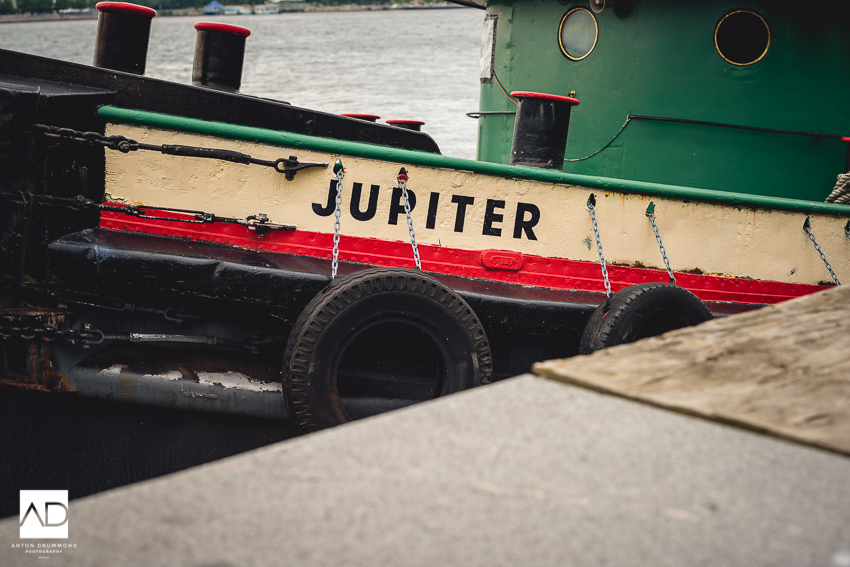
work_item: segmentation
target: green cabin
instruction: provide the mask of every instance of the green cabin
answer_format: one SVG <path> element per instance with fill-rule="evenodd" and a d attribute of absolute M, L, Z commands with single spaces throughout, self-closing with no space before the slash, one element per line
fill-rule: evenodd
<path fill-rule="evenodd" d="M 571 173 L 822 202 L 834 187 L 837 175 L 847 171 L 850 145 L 850 0 L 822 0 L 816 4 L 777 0 L 745 1 L 647 0 L 485 0 L 462 2 L 486 9 L 481 78 L 478 160 L 509 164 L 515 105 L 505 93 L 522 90 L 574 96 L 582 102 L 572 112 L 563 171 Z"/>

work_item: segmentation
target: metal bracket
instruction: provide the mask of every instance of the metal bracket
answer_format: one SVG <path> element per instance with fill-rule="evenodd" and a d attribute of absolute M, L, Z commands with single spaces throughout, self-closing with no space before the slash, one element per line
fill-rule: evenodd
<path fill-rule="evenodd" d="M 286 230 L 291 231 L 297 228 L 293 225 L 286 225 L 269 222 L 267 214 L 259 213 L 261 214 L 248 216 L 244 221 L 239 221 L 239 224 L 243 224 L 250 230 L 256 232 L 259 238 L 263 238 L 268 230 Z"/>
<path fill-rule="evenodd" d="M 327 168 L 329 163 L 299 163 L 297 156 L 291 156 L 287 159 L 282 158 L 275 161 L 273 167 L 279 172 L 285 174 L 285 179 L 288 181 L 292 181 L 298 171 L 308 168 L 317 167 Z"/>
<path fill-rule="evenodd" d="M 243 340 L 230 339 L 213 336 L 154 333 L 126 333 L 108 334 L 98 329 L 94 328 L 89 324 L 84 324 L 80 331 L 68 330 L 60 336 L 73 344 L 79 344 L 82 348 L 87 349 L 107 341 L 115 341 L 135 343 L 174 343 L 215 345 L 249 350 L 253 353 L 258 353 L 259 349 L 256 344 L 251 344 Z"/>

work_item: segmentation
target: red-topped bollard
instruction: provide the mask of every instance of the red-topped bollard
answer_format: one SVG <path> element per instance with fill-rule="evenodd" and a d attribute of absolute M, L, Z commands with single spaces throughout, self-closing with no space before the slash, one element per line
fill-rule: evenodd
<path fill-rule="evenodd" d="M 425 123 L 421 121 L 409 120 L 386 120 L 386 123 L 393 126 L 415 131 L 421 131 L 421 127 Z"/>
<path fill-rule="evenodd" d="M 562 170 L 570 118 L 571 108 L 579 104 L 579 100 L 571 97 L 533 92 L 517 91 L 510 95 L 520 100 L 517 106 L 510 165 L 522 165 Z"/>
<path fill-rule="evenodd" d="M 250 30 L 239 26 L 214 22 L 197 22 L 194 27 L 197 31 L 192 77 L 192 85 L 231 92 L 236 92 L 240 89 L 246 39 L 250 34 Z"/>
<path fill-rule="evenodd" d="M 93 66 L 140 75 L 144 75 L 151 22 L 156 15 L 156 11 L 149 7 L 123 2 L 100 2 L 95 6 L 99 12 Z"/>
<path fill-rule="evenodd" d="M 348 117 L 370 122 L 376 122 L 381 116 L 369 114 L 349 113 L 342 113 L 341 116 Z"/>

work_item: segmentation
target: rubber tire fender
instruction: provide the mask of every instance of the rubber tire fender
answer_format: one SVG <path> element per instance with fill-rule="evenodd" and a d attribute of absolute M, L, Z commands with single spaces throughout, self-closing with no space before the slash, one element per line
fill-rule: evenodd
<path fill-rule="evenodd" d="M 336 279 L 306 306 L 293 327 L 284 352 L 283 369 L 284 399 L 291 417 L 301 431 L 307 433 L 351 421 L 341 404 L 336 385 L 336 372 L 346 347 L 359 333 L 382 320 L 400 320 L 426 332 L 434 341 L 442 369 L 442 386 L 436 395 L 441 396 L 490 382 L 492 372 L 491 352 L 485 331 L 474 311 L 458 294 L 435 279 L 418 271 L 397 269 L 378 268 L 365 270 Z"/>
<path fill-rule="evenodd" d="M 658 282 L 633 285 L 618 291 L 608 298 L 593 312 L 582 334 L 579 350 L 580 354 L 588 354 L 607 347 L 634 342 L 641 339 L 662 334 L 669 331 L 698 324 L 713 318 L 711 313 L 702 301 L 691 292 L 677 285 L 669 283 Z"/>

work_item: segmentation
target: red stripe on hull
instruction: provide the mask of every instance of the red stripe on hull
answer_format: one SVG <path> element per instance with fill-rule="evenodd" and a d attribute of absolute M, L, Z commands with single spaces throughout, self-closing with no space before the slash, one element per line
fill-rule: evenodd
<path fill-rule="evenodd" d="M 523 255 L 523 265 L 519 271 L 485 269 L 481 260 L 481 252 L 419 244 L 423 271 L 553 289 L 605 292 L 599 266 L 596 262 L 580 261 L 558 258 Z M 102 211 L 100 228 L 198 240 L 256 250 L 331 259 L 333 242 L 333 234 L 301 231 L 268 231 L 262 239 L 241 225 L 225 224 L 192 224 L 134 218 L 116 212 Z M 677 283 L 696 294 L 702 301 L 754 304 L 771 304 L 818 291 L 824 286 L 676 272 Z M 377 266 L 415 268 L 410 243 L 342 235 L 340 241 L 339 260 Z M 669 281 L 664 270 L 609 265 L 608 270 L 613 292 L 636 283 Z M 157 216 L 183 218 L 187 217 L 157 211 Z"/>

